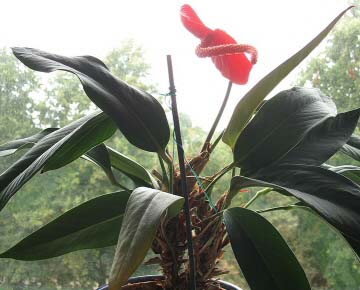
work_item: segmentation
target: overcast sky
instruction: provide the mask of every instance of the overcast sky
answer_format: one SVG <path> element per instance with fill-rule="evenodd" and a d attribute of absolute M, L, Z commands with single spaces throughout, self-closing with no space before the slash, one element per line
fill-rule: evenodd
<path fill-rule="evenodd" d="M 245 92 L 263 76 L 302 47 L 327 25 L 337 14 L 348 6 L 348 0 L 264 0 L 260 1 L 226 0 L 217 1 L 203 0 L 180 1 L 176 0 L 129 0 L 104 0 L 100 1 L 82 0 L 1 0 L 0 35 L 0 47 L 23 46 L 33 47 L 64 55 L 77 55 L 88 54 L 102 58 L 112 49 L 119 46 L 124 39 L 133 38 L 145 48 L 147 60 L 152 64 L 151 81 L 157 82 L 162 93 L 168 92 L 166 60 L 166 55 L 171 54 L 173 59 L 175 79 L 178 95 L 179 110 L 190 115 L 194 124 L 206 128 L 210 126 L 224 95 L 228 83 L 215 68 L 210 59 L 200 59 L 195 56 L 194 50 L 199 41 L 183 28 L 179 15 L 181 5 L 187 3 L 192 6 L 206 25 L 211 28 L 220 28 L 226 31 L 240 43 L 248 43 L 256 46 L 259 52 L 259 59 L 251 74 L 249 83 L 244 86 L 234 85 L 228 108 L 222 122 L 223 127 L 230 117 L 233 107 Z M 295 77 L 293 73 L 277 90 L 287 88 Z"/>

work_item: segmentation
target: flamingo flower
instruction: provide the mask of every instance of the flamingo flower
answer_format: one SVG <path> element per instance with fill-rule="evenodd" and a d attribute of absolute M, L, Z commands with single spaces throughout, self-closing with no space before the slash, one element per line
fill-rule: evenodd
<path fill-rule="evenodd" d="M 225 31 L 218 29 L 213 30 L 204 25 L 190 5 L 185 4 L 181 8 L 181 20 L 186 29 L 201 40 L 201 42 L 196 49 L 196 55 L 199 57 L 210 57 L 222 75 L 234 83 L 241 84 L 246 84 L 248 80 L 250 72 L 253 66 L 257 61 L 257 51 L 253 46 L 245 44 L 239 44 L 228 34 Z M 245 55 L 250 54 L 250 59 Z"/>

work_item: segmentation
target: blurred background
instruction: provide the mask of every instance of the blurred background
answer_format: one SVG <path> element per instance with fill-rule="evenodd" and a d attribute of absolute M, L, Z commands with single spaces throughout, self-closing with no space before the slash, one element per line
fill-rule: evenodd
<path fill-rule="evenodd" d="M 198 59 L 193 52 L 199 41 L 183 28 L 179 19 L 180 1 L 11 1 L 5 0 L 0 3 L 2 10 L 0 22 L 0 144 L 31 135 L 47 127 L 61 127 L 93 110 L 93 106 L 83 92 L 78 79 L 69 73 L 40 74 L 25 68 L 11 53 L 10 46 L 29 46 L 64 55 L 93 55 L 102 59 L 114 74 L 127 82 L 151 92 L 167 109 L 168 101 L 164 95 L 168 92 L 165 55 L 172 53 L 186 155 L 190 157 L 198 153 L 225 93 L 227 82 L 215 68 L 209 59 Z M 259 62 L 254 68 L 247 86 L 234 86 L 228 108 L 218 129 L 226 126 L 234 106 L 245 92 L 266 74 L 302 47 L 316 35 L 341 11 L 349 5 L 348 1 L 333 0 L 304 1 L 202 1 L 189 1 L 207 26 L 226 30 L 240 43 L 251 43 L 259 49 Z M 109 183 L 101 170 L 84 160 L 77 160 L 64 168 L 39 175 L 23 187 L 0 214 L 0 253 L 71 207 L 100 194 L 116 190 Z M 298 209 L 289 211 L 277 211 L 264 215 L 274 224 L 289 243 L 305 270 L 314 290 L 360 290 L 360 265 L 344 240 L 316 216 Z M 357 7 L 346 15 L 327 39 L 305 62 L 277 87 L 274 93 L 298 85 L 320 88 L 325 94 L 333 98 L 340 112 L 358 107 L 360 103 L 360 15 Z M 98 285 L 106 283 L 114 251 L 113 247 L 101 249 L 78 251 L 58 258 L 35 262 L 28 262 L 5 259 L 0 260 L 0 289 L 95 289 Z M 140 162 L 148 169 L 158 169 L 158 156 L 135 149 L 118 132 L 107 144 Z M 230 272 L 220 278 L 249 290 L 229 248 L 222 263 Z M 212 174 L 231 162 L 231 150 L 222 143 L 216 149 L 205 174 Z M 252 207 L 258 209 L 271 207 L 283 203 L 285 198 L 278 194 L 269 194 L 253 203 Z M 0 159 L 0 173 L 22 155 L 16 154 Z M 338 153 L 328 164 L 357 164 Z M 220 194 L 227 190 L 228 180 L 224 179 L 213 191 Z M 251 191 L 238 197 L 234 203 L 240 205 L 250 199 Z M 144 265 L 137 274 L 157 273 L 158 269 Z M 118 175 L 123 184 L 129 183 L 125 176 Z"/>

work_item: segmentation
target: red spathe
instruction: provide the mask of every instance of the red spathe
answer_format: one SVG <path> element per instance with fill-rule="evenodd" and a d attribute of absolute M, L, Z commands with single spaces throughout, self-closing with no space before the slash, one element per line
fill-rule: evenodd
<path fill-rule="evenodd" d="M 248 80 L 250 72 L 256 60 L 256 49 L 251 47 L 251 53 L 255 53 L 255 57 L 252 57 L 252 61 L 248 59 L 244 52 L 250 46 L 244 45 L 238 45 L 236 41 L 228 34 L 224 31 L 219 29 L 212 30 L 205 26 L 196 13 L 189 5 L 186 4 L 181 7 L 181 19 L 183 24 L 192 34 L 201 39 L 201 42 L 196 51 L 198 56 L 203 57 L 210 56 L 215 65 L 222 75 L 237 84 L 246 84 Z"/>

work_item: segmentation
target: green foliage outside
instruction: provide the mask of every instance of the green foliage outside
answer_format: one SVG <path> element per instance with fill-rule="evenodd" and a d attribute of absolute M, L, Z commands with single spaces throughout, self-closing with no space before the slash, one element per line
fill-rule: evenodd
<path fill-rule="evenodd" d="M 43 85 L 43 90 L 37 90 L 41 81 L 37 75 L 20 65 L 18 61 L 5 50 L 0 50 L 0 143 L 31 135 L 41 128 L 62 126 L 94 109 L 83 92 L 76 78 L 68 74 L 59 73 L 47 83 Z M 0 214 L 0 251 L 3 251 L 39 227 L 70 208 L 102 193 L 113 191 L 102 171 L 85 160 L 78 160 L 60 170 L 47 172 L 29 182 Z M 279 211 L 265 214 L 278 228 L 290 244 L 304 267 L 314 289 L 334 289 L 353 290 L 360 289 L 360 270 L 359 265 L 342 239 L 335 234 L 329 226 L 317 219 L 315 215 L 305 215 L 301 209 L 294 211 Z M 36 262 L 26 262 L 7 259 L 0 260 L 0 289 L 89 289 L 106 282 L 111 264 L 114 249 L 110 248 L 80 251 L 57 258 Z M 324 53 L 312 61 L 300 77 L 300 84 L 310 80 L 314 86 L 319 86 L 324 93 L 334 98 L 341 110 L 353 109 L 359 102 L 360 81 L 359 76 L 359 36 L 360 25 L 359 18 L 351 17 L 335 32 Z M 148 83 L 146 78 L 149 66 L 142 57 L 142 50 L 132 42 L 128 42 L 118 49 L 111 52 L 105 60 L 111 71 L 126 81 L 151 91 L 156 91 L 156 87 Z M 159 168 L 157 155 L 131 147 L 120 133 L 106 143 L 139 161 L 147 168 Z M 183 128 L 185 139 L 185 148 L 189 156 L 194 155 L 198 152 L 206 134 L 201 128 L 193 127 L 189 119 Z M 208 172 L 215 172 L 220 169 L 218 164 L 224 164 L 224 158 L 231 162 L 231 151 L 224 145 L 219 145 L 208 167 Z M 222 278 L 245 288 L 245 283 L 234 260 L 225 259 L 224 263 L 231 272 Z M 265 208 L 269 202 L 281 204 L 285 199 L 281 195 L 262 197 L 253 204 L 253 208 Z M 1 172 L 19 156 L 15 155 L 2 159 L 0 166 Z M 240 204 L 249 200 L 250 193 L 244 193 L 233 202 Z M 221 193 L 226 189 L 228 182 L 224 179 L 213 192 Z M 141 269 L 139 274 L 157 271 L 147 265 Z M 126 185 L 128 179 L 119 175 L 120 182 Z M 334 158 L 334 164 L 345 157 L 339 155 Z"/>

